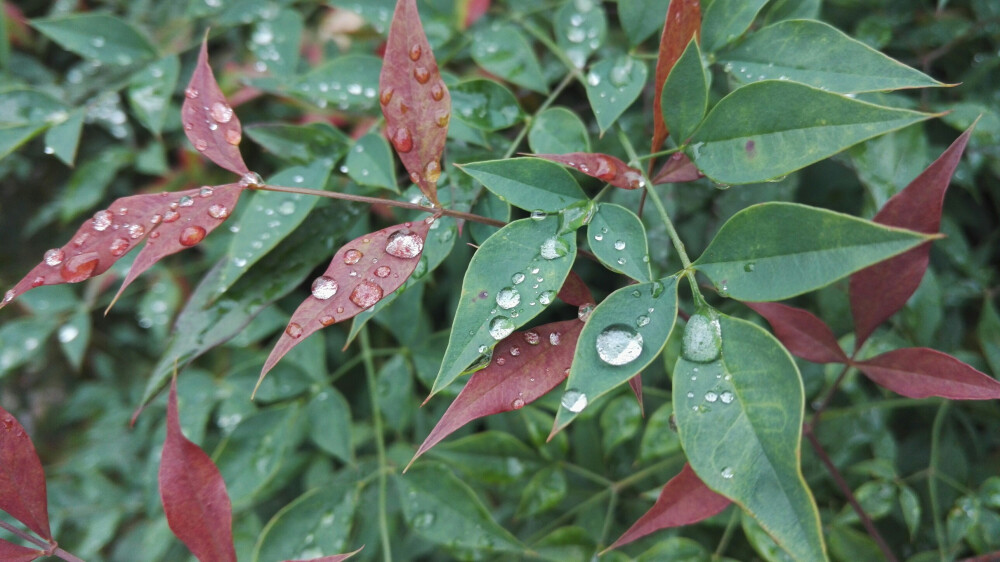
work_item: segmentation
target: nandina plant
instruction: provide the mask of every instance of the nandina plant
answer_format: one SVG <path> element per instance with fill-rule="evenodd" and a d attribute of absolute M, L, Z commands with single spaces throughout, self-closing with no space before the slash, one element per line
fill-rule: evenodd
<path fill-rule="evenodd" d="M 61 196 L 27 224 L 36 229 L 61 221 L 76 228 L 15 277 L 0 306 L 21 305 L 22 315 L 0 326 L 0 375 L 7 379 L 0 422 L 0 528 L 0 559 L 176 558 L 185 548 L 199 560 L 257 560 L 511 556 L 548 559 L 721 557 L 807 560 L 933 558 L 1000 551 L 997 479 L 947 465 L 947 457 L 985 463 L 995 443 L 954 432 L 995 425 L 1000 383 L 983 370 L 997 370 L 1000 323 L 991 300 L 990 241 L 973 253 L 947 210 L 948 188 L 965 166 L 963 200 L 994 200 L 996 157 L 981 140 L 997 134 L 996 114 L 947 100 L 955 73 L 929 71 L 951 42 L 926 55 L 922 73 L 819 20 L 819 2 L 569 1 L 541 7 L 520 3 L 400 1 L 254 8 L 217 2 L 156 10 L 182 34 L 156 30 L 144 16 L 91 12 L 30 18 L 10 5 L 0 62 L 13 79 L 4 90 L 0 148 L 15 178 L 38 149 L 73 167 Z M 944 330 L 941 278 L 962 274 L 984 289 L 975 352 L 934 341 Z M 69 455 L 50 445 L 58 492 L 52 532 L 45 471 L 24 426 L 60 427 L 84 421 L 100 429 Z M 74 369 L 82 373 L 62 407 L 48 394 L 39 420 L 10 389 L 20 383 L 50 384 L 35 373 Z M 18 66 L 31 49 L 68 52 L 64 80 Z M 934 411 L 929 435 L 909 434 L 894 415 Z M 950 145 L 932 157 L 926 134 L 938 118 Z M 954 256 L 933 274 L 936 244 Z M 66 359 L 41 354 L 53 334 Z M 966 30 L 965 41 L 990 41 Z M 82 297 L 68 285 L 86 282 Z"/>

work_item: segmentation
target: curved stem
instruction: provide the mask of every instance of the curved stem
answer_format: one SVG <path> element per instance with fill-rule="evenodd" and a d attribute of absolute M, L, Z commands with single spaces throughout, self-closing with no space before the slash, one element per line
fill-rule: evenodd
<path fill-rule="evenodd" d="M 378 488 L 379 497 L 378 516 L 380 536 L 383 558 L 387 562 L 391 562 L 392 557 L 386 510 L 387 502 L 387 494 L 386 473 L 387 461 L 383 434 L 384 430 L 377 395 L 377 389 L 376 374 L 369 341 L 367 327 L 363 327 L 359 334 L 368 388 L 371 400 L 373 425 L 379 469 Z"/>

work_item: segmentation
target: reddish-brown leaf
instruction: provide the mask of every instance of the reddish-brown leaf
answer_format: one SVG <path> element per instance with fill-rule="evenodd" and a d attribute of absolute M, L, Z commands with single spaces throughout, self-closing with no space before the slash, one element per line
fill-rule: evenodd
<path fill-rule="evenodd" d="M 851 309 L 855 325 L 855 349 L 859 348 L 880 324 L 902 308 L 919 285 L 929 263 L 930 243 L 927 242 L 909 251 L 862 270 L 851 276 L 849 287 Z M 892 197 L 873 218 L 875 222 L 889 226 L 905 228 L 924 233 L 936 233 L 939 228 L 944 197 L 950 181 L 972 132 L 973 125 L 954 141 L 951 146 L 904 189 Z"/>
<path fill-rule="evenodd" d="M 180 427 L 177 403 L 176 379 L 173 379 L 169 393 L 167 415 L 167 433 L 162 452 L 159 473 L 159 490 L 168 525 L 172 531 L 200 561 L 223 562 L 236 560 L 232 531 L 232 514 L 231 503 L 221 474 L 208 455 L 184 436 Z"/>
<path fill-rule="evenodd" d="M 23 427 L 10 413 L 0 406 L 0 510 L 4 511 L 19 521 L 43 539 L 52 542 L 51 534 L 47 511 L 47 495 L 44 471 L 31 441 Z"/>
<path fill-rule="evenodd" d="M 398 154 L 411 179 L 432 202 L 437 206 L 436 183 L 441 173 L 440 159 L 444 149 L 451 112 L 450 93 L 441 78 L 436 61 L 421 24 L 415 0 L 398 0 L 389 33 L 380 78 L 380 102 L 386 122 L 386 135 Z"/>
<path fill-rule="evenodd" d="M 341 562 L 351 557 L 361 551 L 364 547 L 364 546 L 352 552 L 348 553 L 325 556 L 317 558 L 300 560 L 289 560 L 284 562 Z"/>
<path fill-rule="evenodd" d="M 642 384 L 641 373 L 637 374 L 628 381 L 630 387 L 633 391 L 638 403 L 640 410 L 640 415 L 644 417 L 643 389 Z"/>
<path fill-rule="evenodd" d="M 44 551 L 25 547 L 0 539 L 0 561 L 5 562 L 29 562 L 46 555 Z"/>
<path fill-rule="evenodd" d="M 641 171 L 628 166 L 625 162 L 611 155 L 596 153 L 575 152 L 564 154 L 521 154 L 552 161 L 571 167 L 585 174 L 620 188 L 627 189 L 636 189 L 642 186 L 643 181 Z"/>
<path fill-rule="evenodd" d="M 568 275 L 558 294 L 558 298 L 569 305 L 579 307 L 588 304 L 593 305 L 595 301 L 589 289 L 581 278 L 575 272 L 571 271 Z"/>
<path fill-rule="evenodd" d="M 655 185 L 667 183 L 680 183 L 693 181 L 705 177 L 685 153 L 677 152 L 671 155 L 671 156 L 651 181 Z"/>
<path fill-rule="evenodd" d="M 319 329 L 350 318 L 369 308 L 404 284 L 419 262 L 424 243 L 433 218 L 420 221 L 391 226 L 355 239 L 338 250 L 324 274 L 312 281 L 312 293 L 294 312 L 289 323 L 272 350 L 264 365 L 257 386 L 272 368 L 290 349 Z"/>
<path fill-rule="evenodd" d="M 693 524 L 718 514 L 730 504 L 729 500 L 709 489 L 692 470 L 689 464 L 685 464 L 682 470 L 665 485 L 653 507 L 643 515 L 620 537 L 604 551 L 612 550 L 629 543 L 658 530 Z"/>
<path fill-rule="evenodd" d="M 958 400 L 983 400 L 1000 398 L 1000 382 L 947 354 L 928 348 L 904 348 L 888 352 L 855 364 L 864 374 L 878 384 L 901 395 L 912 398 L 924 398 L 934 396 Z"/>
<path fill-rule="evenodd" d="M 468 28 L 486 13 L 489 9 L 491 5 L 491 0 L 461 0 L 459 4 L 462 11 L 463 9 L 465 14 L 464 21 L 464 27 Z"/>
<path fill-rule="evenodd" d="M 470 421 L 489 415 L 519 409 L 543 396 L 564 380 L 569 372 L 579 335 L 585 323 L 575 319 L 545 325 L 512 334 L 494 346 L 491 364 L 472 375 L 466 385 L 419 448 L 409 464 L 446 437 Z"/>
<path fill-rule="evenodd" d="M 197 63 L 185 93 L 181 116 L 185 133 L 195 149 L 218 165 L 239 175 L 247 174 L 249 170 L 243 160 L 238 147 L 242 139 L 242 131 L 240 122 L 222 92 L 208 63 L 207 34 L 202 44 Z"/>
<path fill-rule="evenodd" d="M 808 311 L 778 303 L 762 302 L 745 302 L 744 304 L 765 318 L 770 324 L 775 335 L 792 354 L 806 360 L 816 363 L 848 363 L 848 357 L 841 348 L 831 329 L 820 319 Z"/>
<path fill-rule="evenodd" d="M 650 153 L 657 152 L 668 135 L 668 131 L 662 115 L 661 102 L 661 93 L 665 82 L 670 72 L 692 38 L 700 34 L 701 17 L 699 0 L 671 0 L 669 5 L 661 38 L 655 76 L 654 105 L 653 113 L 654 131 Z"/>

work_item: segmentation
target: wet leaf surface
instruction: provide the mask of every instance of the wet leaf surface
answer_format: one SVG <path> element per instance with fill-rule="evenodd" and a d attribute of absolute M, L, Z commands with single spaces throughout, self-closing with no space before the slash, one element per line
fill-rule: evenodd
<path fill-rule="evenodd" d="M 1000 382 L 947 354 L 929 348 L 904 348 L 888 352 L 855 364 L 868 377 L 880 385 L 904 396 L 912 398 L 922 398 L 937 396 L 957 400 L 987 400 L 1000 398 Z"/>
<path fill-rule="evenodd" d="M 701 28 L 701 8 L 699 0 L 670 0 L 660 41 L 655 73 L 653 118 L 654 130 L 650 153 L 658 152 L 669 133 L 663 118 L 662 91 L 669 74 L 691 40 L 699 36 Z"/>
<path fill-rule="evenodd" d="M 636 189 L 643 186 L 644 182 L 641 171 L 629 166 L 620 159 L 611 155 L 579 152 L 573 152 L 564 154 L 524 154 L 524 155 L 551 161 L 571 167 L 587 175 L 623 189 Z"/>
<path fill-rule="evenodd" d="M 0 509 L 19 521 L 41 538 L 53 542 L 49 522 L 47 493 L 44 471 L 30 438 L 18 420 L 6 410 L 0 407 Z"/>
<path fill-rule="evenodd" d="M 771 326 L 775 335 L 788 351 L 794 355 L 815 363 L 847 363 L 848 359 L 830 328 L 820 319 L 808 311 L 777 303 L 757 303 L 747 302 L 746 305 L 766 319 Z"/>

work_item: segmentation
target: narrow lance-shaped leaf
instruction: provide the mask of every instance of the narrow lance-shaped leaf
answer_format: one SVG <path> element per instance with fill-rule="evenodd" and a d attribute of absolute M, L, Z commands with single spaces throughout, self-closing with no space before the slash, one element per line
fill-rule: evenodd
<path fill-rule="evenodd" d="M 644 417 L 643 385 L 642 383 L 641 372 L 627 381 L 635 396 L 640 410 L 640 415 Z"/>
<path fill-rule="evenodd" d="M 0 538 L 0 560 L 7 562 L 28 562 L 47 555 L 43 550 L 31 549 L 8 541 Z"/>
<path fill-rule="evenodd" d="M 450 434 L 474 419 L 498 413 L 519 409 L 543 396 L 565 379 L 571 365 L 578 337 L 584 325 L 580 320 L 575 319 L 540 326 L 523 332 L 515 332 L 503 340 L 494 348 L 491 362 L 488 366 L 474 373 L 417 451 L 407 468 L 421 455 Z"/>
<path fill-rule="evenodd" d="M 864 343 L 878 325 L 902 308 L 918 287 L 929 263 L 930 244 L 924 244 L 892 259 L 877 264 L 851 276 L 849 290 L 852 315 L 855 320 L 856 350 Z M 873 222 L 929 234 L 938 232 L 940 224 L 944 196 L 974 127 L 975 123 L 954 141 L 948 149 L 909 184 L 905 189 L 893 196 L 873 218 Z"/>
<path fill-rule="evenodd" d="M 1000 398 L 1000 382 L 947 354 L 929 348 L 905 348 L 887 352 L 854 365 L 876 383 L 901 395 L 912 398 L 923 398 L 935 396 L 956 400 L 984 400 Z"/>
<path fill-rule="evenodd" d="M 182 106 L 182 120 L 185 133 L 195 149 L 218 165 L 239 175 L 247 174 L 249 170 L 243 160 L 238 147 L 242 139 L 242 131 L 240 122 L 224 96 L 208 63 L 207 36 L 202 44 L 194 72 L 185 91 L 185 99 Z"/>
<path fill-rule="evenodd" d="M 694 472 L 689 464 L 685 464 L 680 473 L 667 482 L 653 506 L 643 515 L 620 537 L 604 551 L 615 549 L 661 529 L 683 526 L 693 524 L 718 514 L 731 503 L 728 499 L 709 489 Z"/>
<path fill-rule="evenodd" d="M 847 363 L 848 359 L 829 326 L 810 312 L 805 310 L 777 303 L 757 303 L 747 302 L 746 305 L 766 319 L 771 326 L 775 335 L 788 351 L 794 355 L 815 363 Z"/>
<path fill-rule="evenodd" d="M 395 225 L 364 235 L 344 245 L 334 256 L 324 274 L 314 280 L 311 287 L 312 294 L 298 307 L 265 363 L 258 381 L 258 387 L 265 376 L 290 349 L 319 329 L 350 318 L 371 307 L 404 284 L 419 263 L 428 231 L 434 219 Z"/>
<path fill-rule="evenodd" d="M 442 79 L 436 61 L 421 24 L 415 0 L 398 0 L 390 29 L 379 82 L 381 107 L 386 120 L 386 136 L 392 144 L 413 181 L 433 204 L 437 204 L 436 183 L 441 173 L 440 161 L 446 139 L 451 112 L 451 100 L 449 92 Z"/>
<path fill-rule="evenodd" d="M 221 474 L 209 456 L 196 445 L 184 437 L 180 425 L 177 404 L 176 377 L 172 382 L 168 399 L 167 422 L 167 434 L 162 451 L 158 478 L 161 499 L 168 524 L 173 532 L 199 560 L 224 562 L 236 560 L 232 531 L 232 512 L 230 500 Z"/>
<path fill-rule="evenodd" d="M 642 186 L 644 182 L 641 171 L 629 166 L 619 158 L 606 154 L 594 153 L 574 152 L 565 154 L 524 154 L 524 155 L 556 162 L 573 168 L 587 175 L 623 189 L 636 189 Z"/>
<path fill-rule="evenodd" d="M 675 64 L 662 87 L 661 100 L 662 116 L 668 128 L 673 134 L 678 144 L 683 143 L 703 119 L 707 110 L 709 84 L 702 62 L 701 52 L 696 38 L 693 38 Z"/>
<path fill-rule="evenodd" d="M 663 118 L 661 94 L 668 76 L 692 38 L 697 38 L 700 32 L 701 20 L 700 0 L 671 0 L 669 5 L 661 38 L 655 76 L 653 119 L 654 123 L 654 131 L 650 153 L 654 153 L 658 151 L 669 134 Z"/>
<path fill-rule="evenodd" d="M 43 469 L 34 447 L 23 426 L 8 412 L 0 406 L 0 509 L 15 518 L 43 539 L 53 542 L 48 518 L 46 482 Z"/>
<path fill-rule="evenodd" d="M 675 152 L 667 161 L 651 180 L 654 185 L 669 183 L 678 183 L 694 181 L 704 176 L 687 155 L 681 152 Z"/>

